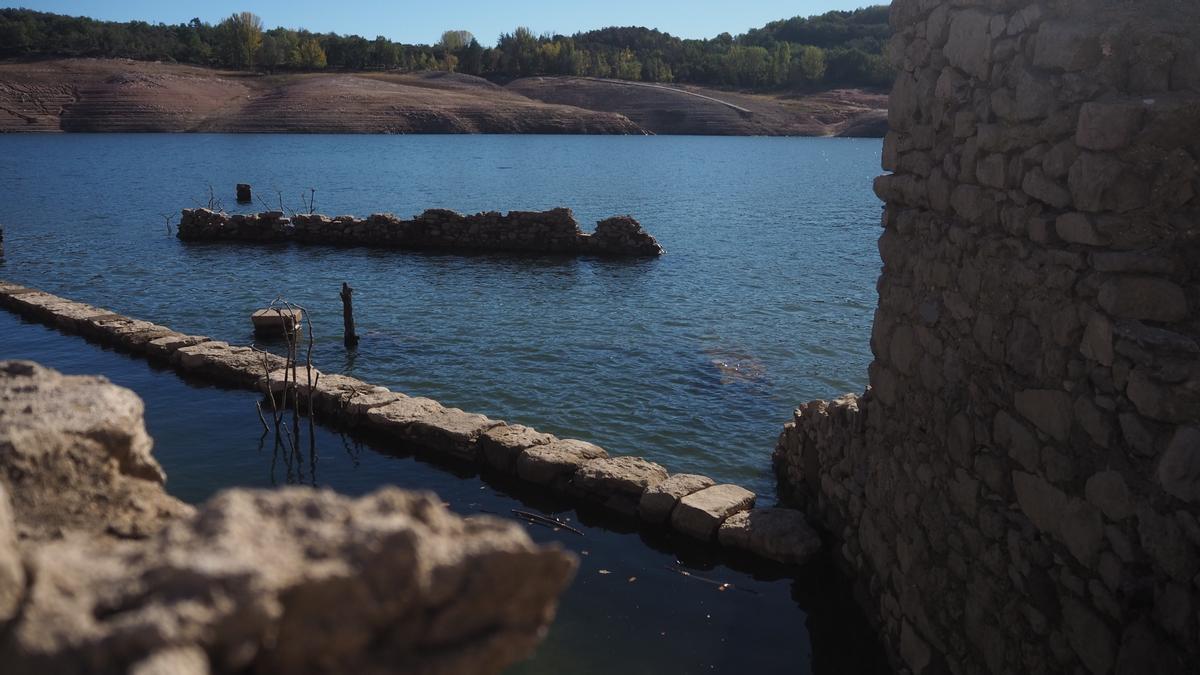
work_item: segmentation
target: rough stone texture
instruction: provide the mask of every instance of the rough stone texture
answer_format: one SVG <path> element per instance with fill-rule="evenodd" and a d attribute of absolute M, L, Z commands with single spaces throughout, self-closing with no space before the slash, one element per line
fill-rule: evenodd
<path fill-rule="evenodd" d="M 674 474 L 665 480 L 646 489 L 639 502 L 638 511 L 641 519 L 654 524 L 664 524 L 668 522 L 671 513 L 681 498 L 716 484 L 714 480 L 706 476 L 694 474 Z"/>
<path fill-rule="evenodd" d="M 482 250 L 585 254 L 621 256 L 657 256 L 663 253 L 662 246 L 631 216 L 619 216 L 600 221 L 592 234 L 582 232 L 570 209 L 560 208 L 544 212 L 491 212 L 465 216 L 448 210 L 428 210 L 410 220 L 403 220 L 389 214 L 375 214 L 363 219 L 348 217 L 331 218 L 316 214 L 297 214 L 287 218 L 279 211 L 252 215 L 230 214 L 203 209 L 184 209 L 177 231 L 179 239 L 186 241 L 298 242 L 423 250 Z"/>
<path fill-rule="evenodd" d="M 572 490 L 587 499 L 601 503 L 609 509 L 628 516 L 636 515 L 640 500 L 645 490 L 666 480 L 669 474 L 662 466 L 641 458 L 628 456 L 596 459 L 585 463 L 572 477 Z"/>
<path fill-rule="evenodd" d="M 177 349 L 171 358 L 183 370 L 191 374 L 231 383 L 250 388 L 257 386 L 259 379 L 268 372 L 278 370 L 285 366 L 286 360 L 281 357 L 246 347 L 232 346 L 222 341 L 209 341 Z"/>
<path fill-rule="evenodd" d="M 505 473 L 512 474 L 516 473 L 516 461 L 522 451 L 537 445 L 544 445 L 558 440 L 553 436 L 522 425 L 504 425 L 490 428 L 480 436 L 477 442 L 482 453 L 483 460 L 492 468 Z"/>
<path fill-rule="evenodd" d="M 723 522 L 732 515 L 749 509 L 753 506 L 756 496 L 753 492 L 736 485 L 722 484 L 705 488 L 681 498 L 671 514 L 670 521 L 672 528 L 695 538 L 707 541 L 712 539 Z"/>
<path fill-rule="evenodd" d="M 529 654 L 553 616 L 555 602 L 574 572 L 574 559 L 557 550 L 535 547 L 518 524 L 490 518 L 463 520 L 444 509 L 435 495 L 408 493 L 391 487 L 356 500 L 326 492 L 292 488 L 275 492 L 236 490 L 225 492 L 148 541 L 116 541 L 74 536 L 36 547 L 25 556 L 34 573 L 23 612 L 0 651 L 7 673 L 118 672 L 147 659 L 179 658 L 179 649 L 202 649 L 215 672 L 398 672 L 465 673 L 496 672 Z"/>
<path fill-rule="evenodd" d="M 0 483 L 7 485 L 17 517 L 16 524 L 22 538 L 51 539 L 69 530 L 143 537 L 159 530 L 169 519 L 189 513 L 192 509 L 162 492 L 165 475 L 151 454 L 152 442 L 143 424 L 143 402 L 131 391 L 114 385 L 102 377 L 66 376 L 28 361 L 1 361 L 0 366 Z"/>
<path fill-rule="evenodd" d="M 609 457 L 603 448 L 587 442 L 573 439 L 562 439 L 528 448 L 521 453 L 517 460 L 516 470 L 519 477 L 526 481 L 563 490 L 568 487 L 570 478 L 581 468 L 591 460 Z"/>
<path fill-rule="evenodd" d="M 16 525 L 10 501 L 4 485 L 0 482 L 0 626 L 3 626 L 17 614 L 24 594 L 25 583 L 25 572 L 17 547 L 17 538 Z"/>
<path fill-rule="evenodd" d="M 1197 444 L 1200 426 L 1200 170 L 1200 4 L 1185 2 L 895 0 L 891 6 L 894 35 L 888 54 L 924 56 L 899 59 L 883 165 L 894 173 L 875 182 L 886 205 L 879 248 L 883 266 L 871 345 L 870 387 L 863 396 L 801 405 L 782 435 L 774 458 L 782 495 L 827 530 L 867 612 L 879 626 L 899 670 L 920 673 L 1192 672 L 1200 659 L 1200 478 Z"/>
<path fill-rule="evenodd" d="M 518 524 L 488 517 L 463 519 L 447 511 L 435 495 L 388 488 L 358 499 L 299 487 L 274 492 L 230 489 L 196 510 L 166 496 L 144 427 L 141 402 L 133 393 L 94 377 L 66 377 L 30 362 L 0 361 L 0 651 L 4 673 L 18 675 L 52 672 L 211 673 L 275 672 L 286 673 L 385 672 L 496 673 L 531 653 L 552 619 L 557 599 L 573 575 L 576 560 L 556 547 L 535 546 Z"/>
<path fill-rule="evenodd" d="M 722 545 L 752 552 L 764 558 L 790 564 L 804 564 L 822 548 L 818 533 L 809 526 L 803 513 L 793 509 L 763 508 L 736 513 L 725 520 L 718 529 L 718 540 Z"/>

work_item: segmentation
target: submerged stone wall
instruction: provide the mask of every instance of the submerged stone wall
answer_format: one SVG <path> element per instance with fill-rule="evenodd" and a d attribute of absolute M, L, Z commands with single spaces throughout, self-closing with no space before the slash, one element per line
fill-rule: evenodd
<path fill-rule="evenodd" d="M 1045 0 L 895 0 L 890 56 L 899 67 L 883 154 L 884 175 L 875 185 L 886 206 L 879 246 L 883 267 L 871 344 L 870 386 L 864 395 L 802 405 L 782 435 L 774 458 L 782 489 L 836 537 L 841 559 L 902 668 L 913 672 L 998 673 L 1186 673 L 1200 663 L 1200 140 L 1200 5 L 1191 1 Z"/>
<path fill-rule="evenodd" d="M 560 208 L 542 212 L 481 213 L 465 216 L 449 210 L 428 210 L 408 221 L 389 214 L 375 214 L 363 219 L 347 216 L 332 218 L 318 214 L 296 214 L 288 217 L 280 210 L 250 215 L 232 214 L 202 208 L 183 210 L 177 233 L 183 241 L 209 241 L 284 242 L 383 247 L 415 250 L 494 251 L 619 256 L 657 256 L 663 253 L 662 246 L 631 216 L 619 216 L 599 221 L 594 233 L 582 232 L 570 209 Z"/>
<path fill-rule="evenodd" d="M 182 373 L 227 385 L 273 393 L 277 403 L 298 403 L 301 410 L 312 410 L 319 420 L 370 431 L 391 442 L 440 459 L 471 463 L 485 471 L 513 476 L 533 489 L 562 496 L 651 528 L 668 528 L 697 540 L 785 564 L 802 564 L 821 549 L 821 541 L 798 509 L 755 507 L 756 495 L 747 489 L 694 474 L 670 474 L 664 467 L 640 457 L 610 457 L 606 450 L 587 441 L 559 438 L 533 429 L 446 406 L 431 399 L 396 392 L 347 376 L 299 366 L 289 369 L 284 358 L 249 347 L 235 346 L 203 336 L 181 334 L 166 327 L 0 280 L 0 307 L 160 363 L 169 363 Z"/>

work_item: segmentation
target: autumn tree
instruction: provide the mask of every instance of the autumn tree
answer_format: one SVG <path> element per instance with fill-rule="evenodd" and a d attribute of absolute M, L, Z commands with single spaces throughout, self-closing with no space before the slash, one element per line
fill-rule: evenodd
<path fill-rule="evenodd" d="M 262 21 L 258 16 L 250 12 L 240 12 L 232 15 L 218 26 L 218 30 L 222 38 L 224 59 L 228 65 L 238 68 L 252 68 L 255 63 L 255 58 L 262 44 L 263 38 Z"/>

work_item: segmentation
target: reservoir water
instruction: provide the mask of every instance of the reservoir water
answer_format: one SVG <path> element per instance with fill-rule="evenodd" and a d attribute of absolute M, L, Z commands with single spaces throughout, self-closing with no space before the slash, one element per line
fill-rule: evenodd
<path fill-rule="evenodd" d="M 0 259 L 0 277 L 186 331 L 246 345 L 252 341 L 248 314 L 279 295 L 308 307 L 315 321 L 317 366 L 493 417 L 600 444 L 614 454 L 636 454 L 661 462 L 671 470 L 698 472 L 746 485 L 769 500 L 774 491 L 768 456 L 795 403 L 864 388 L 879 261 L 875 246 L 880 206 L 871 189 L 882 145 L 878 140 L 770 138 L 482 136 L 37 135 L 0 137 L 0 222 L 5 228 L 6 255 Z M 233 187 L 250 182 L 261 201 L 246 210 L 300 210 L 314 187 L 317 211 L 333 215 L 390 212 L 407 217 L 430 207 L 475 211 L 571 207 L 586 230 L 609 215 L 631 213 L 665 245 L 667 256 L 647 261 L 407 253 L 362 249 L 183 244 L 167 231 L 181 208 L 209 203 L 209 187 L 228 210 L 235 210 Z M 340 284 L 353 285 L 361 346 L 352 357 L 341 346 Z"/>
<path fill-rule="evenodd" d="M 879 206 L 869 187 L 879 163 L 879 141 L 830 139 L 544 137 L 522 136 L 406 137 L 74 135 L 0 137 L 0 220 L 5 232 L 0 277 L 191 332 L 248 345 L 250 311 L 281 295 L 307 306 L 316 322 L 316 365 L 470 410 L 659 461 L 673 471 L 697 471 L 746 485 L 760 493 L 760 506 L 774 502 L 769 452 L 796 402 L 863 389 L 875 292 Z M 667 533 L 638 530 L 463 466 L 435 464 L 369 438 L 319 427 L 313 452 L 295 461 L 263 439 L 252 394 L 183 381 L 175 373 L 0 312 L 0 358 L 33 359 L 68 373 L 101 373 L 145 399 L 147 424 L 172 494 L 195 504 L 230 486 L 316 485 L 355 495 L 386 485 L 432 490 L 462 515 L 532 510 L 567 519 L 584 534 L 527 526 L 533 538 L 574 549 L 582 564 L 544 644 L 514 673 L 886 673 L 880 647 L 826 556 L 796 571 L 732 556 Z M 662 259 L 638 261 L 487 255 L 438 255 L 346 248 L 182 244 L 166 228 L 181 207 L 208 203 L 208 185 L 230 211 L 237 182 L 249 182 L 270 206 L 301 209 L 300 195 L 316 187 L 316 210 L 330 214 L 388 211 L 407 216 L 433 206 L 467 211 L 572 207 L 585 228 L 609 214 L 632 213 L 667 247 Z M 341 346 L 340 282 L 353 284 L 361 347 L 351 355 Z"/>

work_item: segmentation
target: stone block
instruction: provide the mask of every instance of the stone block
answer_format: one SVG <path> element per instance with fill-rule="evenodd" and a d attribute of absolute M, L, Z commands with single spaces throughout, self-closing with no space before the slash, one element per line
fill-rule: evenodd
<path fill-rule="evenodd" d="M 1101 57 L 1100 43 L 1097 32 L 1093 27 L 1079 21 L 1057 20 L 1043 23 L 1037 33 L 1034 47 L 1033 66 L 1054 71 L 1073 72 L 1083 70 L 1093 66 L 1099 62 Z"/>
<path fill-rule="evenodd" d="M 557 440 L 553 435 L 539 432 L 534 429 L 521 425 L 501 425 L 489 429 L 480 436 L 477 441 L 484 462 L 493 468 L 505 473 L 515 473 L 517 459 L 523 450 L 540 445 L 545 445 Z"/>
<path fill-rule="evenodd" d="M 799 510 L 776 508 L 762 508 L 734 513 L 720 524 L 717 535 L 719 543 L 723 546 L 749 552 L 764 558 L 787 564 L 803 564 L 820 551 L 822 544 L 819 536 L 808 524 L 804 514 Z"/>
<path fill-rule="evenodd" d="M 1165 492 L 1190 504 L 1200 503 L 1200 428 L 1193 426 L 1180 426 L 1174 433 L 1159 463 L 1156 474 L 1159 484 Z"/>
<path fill-rule="evenodd" d="M 1157 277 L 1134 275 L 1122 275 L 1110 278 L 1101 285 L 1098 296 L 1098 303 L 1108 313 L 1116 318 L 1145 320 L 1160 322 L 1177 322 L 1186 319 L 1188 315 L 1188 304 L 1183 289 L 1178 285 L 1168 280 Z"/>
<path fill-rule="evenodd" d="M 1018 412 L 1049 436 L 1061 442 L 1065 442 L 1069 439 L 1073 418 L 1073 405 L 1070 397 L 1066 392 L 1057 390 L 1024 390 L 1015 394 L 1015 406 Z"/>
<path fill-rule="evenodd" d="M 517 474 L 521 479 L 535 484 L 551 486 L 557 489 L 566 489 L 572 475 L 591 460 L 608 457 L 608 452 L 596 445 L 575 439 L 563 439 L 528 448 L 521 453 L 517 460 Z"/>
<path fill-rule="evenodd" d="M 154 358 L 169 360 L 175 352 L 184 347 L 188 347 L 211 341 L 207 336 L 188 335 L 173 333 L 173 334 L 153 339 L 146 343 L 145 350 L 147 355 Z"/>
<path fill-rule="evenodd" d="M 1133 515 L 1133 507 L 1131 497 L 1123 476 L 1117 471 L 1108 470 L 1096 473 L 1087 480 L 1085 487 L 1085 495 L 1088 501 L 1096 506 L 1109 518 L 1115 522 L 1119 522 Z"/>
<path fill-rule="evenodd" d="M 442 408 L 431 415 L 417 419 L 404 428 L 403 435 L 411 442 L 425 449 L 467 461 L 475 461 L 480 457 L 476 441 L 484 432 L 503 423 L 476 413 L 469 413 L 456 408 Z"/>
<path fill-rule="evenodd" d="M 578 496 L 601 504 L 610 510 L 626 516 L 636 516 L 640 497 L 647 488 L 660 483 L 668 477 L 668 473 L 662 466 L 644 459 L 635 457 L 616 457 L 591 460 L 577 471 L 572 478 L 571 491 Z"/>
<path fill-rule="evenodd" d="M 987 80 L 990 74 L 992 47 L 992 38 L 989 33 L 991 15 L 983 11 L 972 8 L 953 13 L 950 22 L 947 42 L 943 51 L 948 62 L 968 74 L 980 80 Z"/>
<path fill-rule="evenodd" d="M 668 522 L 671 512 L 682 498 L 714 485 L 715 481 L 705 476 L 693 474 L 675 474 L 653 486 L 648 487 L 641 497 L 638 510 L 640 517 L 649 523 L 662 524 Z"/>
<path fill-rule="evenodd" d="M 1106 244 L 1105 240 L 1099 235 L 1093 225 L 1089 216 L 1082 213 L 1073 212 L 1058 216 L 1055 224 L 1056 232 L 1063 241 L 1091 246 L 1102 246 Z"/>
<path fill-rule="evenodd" d="M 1132 142 L 1140 130 L 1144 114 L 1144 107 L 1141 103 L 1127 102 L 1092 102 L 1082 104 L 1074 142 L 1080 147 L 1091 150 L 1108 151 L 1123 148 Z"/>
<path fill-rule="evenodd" d="M 733 514 L 750 509 L 753 505 L 756 497 L 754 493 L 739 486 L 728 484 L 721 484 L 709 487 L 682 498 L 671 513 L 671 526 L 676 530 L 700 540 L 711 540 L 722 522 Z"/>

